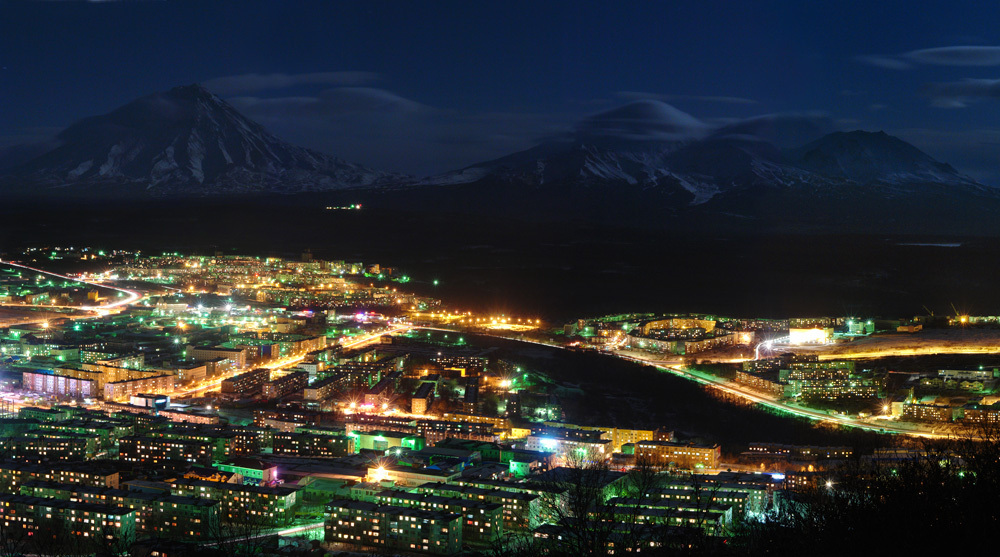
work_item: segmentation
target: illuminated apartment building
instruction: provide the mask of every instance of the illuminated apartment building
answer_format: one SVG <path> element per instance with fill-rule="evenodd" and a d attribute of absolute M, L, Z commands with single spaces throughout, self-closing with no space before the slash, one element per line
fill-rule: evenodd
<path fill-rule="evenodd" d="M 242 485 L 218 482 L 181 478 L 172 481 L 170 485 L 172 495 L 204 498 L 219 501 L 222 506 L 220 510 L 223 520 L 258 520 L 263 523 L 276 525 L 288 523 L 292 518 L 290 510 L 295 504 L 297 499 L 297 491 L 291 488 Z"/>
<path fill-rule="evenodd" d="M 262 396 L 267 399 L 273 399 L 282 397 L 304 389 L 307 386 L 309 377 L 308 373 L 303 371 L 293 371 L 283 376 L 267 382 L 262 385 Z"/>
<path fill-rule="evenodd" d="M 80 542 L 85 543 L 93 541 L 96 549 L 101 547 L 105 536 L 110 534 L 121 540 L 134 540 L 136 536 L 136 517 L 134 511 L 117 505 L 102 505 L 36 497 L 23 495 L 9 495 L 0 495 L 0 514 L 8 528 L 13 528 L 46 538 L 57 536 L 49 524 L 53 520 L 59 524 L 67 535 L 80 538 Z"/>
<path fill-rule="evenodd" d="M 306 433 L 284 432 L 276 432 L 273 437 L 273 454 L 325 457 L 341 457 L 355 453 L 355 438 L 346 434 L 332 435 L 325 435 Z"/>
<path fill-rule="evenodd" d="M 650 462 L 653 466 L 665 468 L 673 466 L 686 469 L 697 468 L 717 468 L 721 458 L 721 449 L 719 445 L 701 445 L 690 443 L 680 443 L 661 441 L 641 441 L 634 446 L 637 460 Z"/>
<path fill-rule="evenodd" d="M 223 380 L 220 387 L 221 393 L 228 394 L 247 396 L 255 394 L 261 390 L 270 377 L 270 370 L 265 368 L 257 369 Z"/>
<path fill-rule="evenodd" d="M 155 465 L 175 461 L 179 461 L 208 466 L 213 463 L 213 446 L 209 443 L 191 440 L 173 439 L 145 436 L 127 436 L 119 440 L 119 459 L 124 462 Z"/>
<path fill-rule="evenodd" d="M 540 495 L 523 491 L 506 490 L 501 487 L 483 487 L 471 485 L 459 485 L 436 482 L 426 483 L 415 488 L 415 492 L 424 493 L 455 499 L 463 499 L 472 501 L 499 504 L 502 508 L 502 517 L 505 531 L 525 531 L 536 527 L 540 524 L 541 506 L 547 503 Z"/>
<path fill-rule="evenodd" d="M 399 490 L 386 490 L 374 496 L 374 502 L 378 504 L 434 511 L 440 511 L 458 514 L 462 517 L 461 524 L 463 543 L 472 545 L 491 546 L 501 539 L 503 532 L 503 505 L 496 503 L 490 503 L 461 498 L 454 498 L 422 493 L 415 493 Z"/>
<path fill-rule="evenodd" d="M 334 500 L 327 504 L 326 511 L 325 529 L 327 542 L 351 545 L 362 548 L 371 548 L 377 551 L 407 551 L 446 555 L 457 553 L 462 549 L 461 515 L 447 512 L 413 509 L 349 500 Z"/>

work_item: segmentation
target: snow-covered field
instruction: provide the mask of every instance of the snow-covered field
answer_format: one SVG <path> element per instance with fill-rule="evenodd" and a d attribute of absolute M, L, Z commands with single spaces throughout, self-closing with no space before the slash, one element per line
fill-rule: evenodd
<path fill-rule="evenodd" d="M 1000 353 L 1000 329 L 933 329 L 911 334 L 902 333 L 874 335 L 849 342 L 837 343 L 793 350 L 797 352 L 817 353 L 822 359 L 877 357 L 899 355 L 916 355 L 978 353 Z"/>

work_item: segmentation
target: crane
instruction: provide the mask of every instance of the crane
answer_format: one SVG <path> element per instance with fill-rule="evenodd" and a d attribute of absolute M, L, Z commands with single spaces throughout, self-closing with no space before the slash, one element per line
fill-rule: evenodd
<path fill-rule="evenodd" d="M 957 309 L 953 303 L 950 303 L 951 307 L 955 313 L 954 320 L 964 325 L 968 323 L 969 319 L 968 315 L 961 314 Z"/>

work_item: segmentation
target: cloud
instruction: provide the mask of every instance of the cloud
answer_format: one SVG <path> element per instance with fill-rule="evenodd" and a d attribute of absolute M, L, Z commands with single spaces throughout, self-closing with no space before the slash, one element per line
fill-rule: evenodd
<path fill-rule="evenodd" d="M 430 107 L 381 89 L 353 87 L 342 87 L 323 91 L 316 97 L 285 97 L 268 99 L 255 97 L 235 97 L 228 100 L 240 110 L 270 117 L 288 117 L 307 116 L 328 118 L 353 114 L 366 114 L 383 115 L 389 113 L 406 113 L 432 111 Z"/>
<path fill-rule="evenodd" d="M 655 93 L 632 91 L 619 91 L 614 94 L 618 97 L 627 100 L 644 100 L 649 99 L 667 102 L 678 101 L 694 101 L 715 103 L 734 104 L 750 105 L 759 103 L 755 100 L 741 97 L 731 96 L 710 96 L 688 95 L 661 94 Z"/>
<path fill-rule="evenodd" d="M 834 131 L 837 127 L 829 115 L 822 112 L 793 112 L 762 115 L 728 122 L 717 129 L 714 134 L 721 137 L 754 137 L 784 148 L 798 147 Z"/>
<path fill-rule="evenodd" d="M 206 88 L 218 95 L 228 95 L 258 91 L 286 88 L 301 85 L 312 85 L 316 84 L 325 85 L 354 86 L 367 84 L 377 80 L 379 75 L 372 72 L 354 71 L 341 71 L 339 72 L 319 72 L 299 74 L 285 74 L 281 73 L 261 74 L 254 73 L 221 77 L 208 80 L 203 83 Z"/>
<path fill-rule="evenodd" d="M 227 99 L 236 108 L 283 139 L 352 161 L 383 169 L 418 175 L 435 174 L 490 160 L 532 147 L 544 141 L 574 139 L 584 141 L 620 140 L 641 141 L 671 141 L 701 138 L 721 129 L 730 134 L 761 139 L 783 147 L 798 146 L 834 130 L 834 126 L 828 114 L 814 112 L 773 114 L 722 122 L 706 122 L 659 100 L 643 99 L 581 117 L 568 113 L 543 114 L 520 112 L 481 112 L 445 109 L 428 105 L 387 90 L 364 87 L 334 87 L 310 96 L 290 96 L 271 98 L 240 96 Z"/>
<path fill-rule="evenodd" d="M 314 96 L 292 96 L 275 98 L 239 97 L 226 99 L 236 108 L 280 137 L 294 143 L 377 168 L 419 175 L 434 174 L 460 168 L 532 147 L 540 137 L 565 133 L 570 129 L 568 116 L 499 112 L 477 112 L 441 109 L 409 99 L 387 90 L 359 87 L 338 87 L 325 90 Z"/>
<path fill-rule="evenodd" d="M 920 63 L 936 65 L 957 66 L 995 66 L 1000 65 L 1000 46 L 952 46 L 936 48 L 924 49 L 912 51 L 902 56 Z"/>
<path fill-rule="evenodd" d="M 911 68 L 912 64 L 889 56 L 875 55 L 865 55 L 856 57 L 856 60 L 869 65 L 886 69 L 903 70 Z"/>
<path fill-rule="evenodd" d="M 683 140 L 700 136 L 708 131 L 708 125 L 694 117 L 662 101 L 647 99 L 634 101 L 625 105 L 597 113 L 583 119 L 576 126 L 577 135 L 587 138 L 601 137 L 606 138 L 617 138 L 631 140 Z"/>
<path fill-rule="evenodd" d="M 862 123 L 861 119 L 853 118 L 837 118 L 834 122 L 838 128 L 843 129 L 857 129 L 861 127 Z"/>
<path fill-rule="evenodd" d="M 1000 79 L 993 80 L 987 79 L 966 79 L 960 81 L 936 83 L 931 83 L 924 86 L 923 93 L 931 98 L 932 105 L 943 108 L 963 108 L 978 100 L 990 98 L 1000 98 Z"/>
<path fill-rule="evenodd" d="M 1000 46 L 950 46 L 936 48 L 920 49 L 911 51 L 897 55 L 865 55 L 856 57 L 856 60 L 869 65 L 887 69 L 902 70 L 912 68 L 916 64 L 952 66 L 1000 66 Z"/>

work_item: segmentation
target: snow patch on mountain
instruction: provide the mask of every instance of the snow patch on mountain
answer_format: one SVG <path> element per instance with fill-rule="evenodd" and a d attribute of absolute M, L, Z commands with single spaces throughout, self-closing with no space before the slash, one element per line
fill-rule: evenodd
<path fill-rule="evenodd" d="M 227 164 L 233 164 L 233 160 L 220 136 L 217 143 L 219 150 L 223 156 Z"/>
<path fill-rule="evenodd" d="M 711 198 L 720 193 L 720 189 L 718 185 L 709 181 L 703 181 L 693 177 L 688 177 L 671 174 L 669 175 L 675 178 L 682 187 L 694 196 L 689 205 L 700 205 L 710 200 Z"/>
<path fill-rule="evenodd" d="M 196 131 L 192 133 L 188 142 L 187 151 L 189 159 L 189 167 L 192 174 L 199 183 L 204 183 L 205 179 L 204 171 L 202 165 L 206 152 L 205 147 Z"/>
<path fill-rule="evenodd" d="M 88 160 L 81 162 L 77 167 L 70 171 L 69 171 L 67 175 L 72 178 L 76 178 L 89 170 L 93 165 L 93 159 L 88 159 Z"/>
<path fill-rule="evenodd" d="M 590 176 L 607 180 L 620 180 L 633 185 L 639 182 L 635 177 L 623 170 L 619 162 L 612 156 L 605 157 L 601 156 L 592 156 L 587 159 L 581 171 L 581 176 L 586 177 Z"/>

